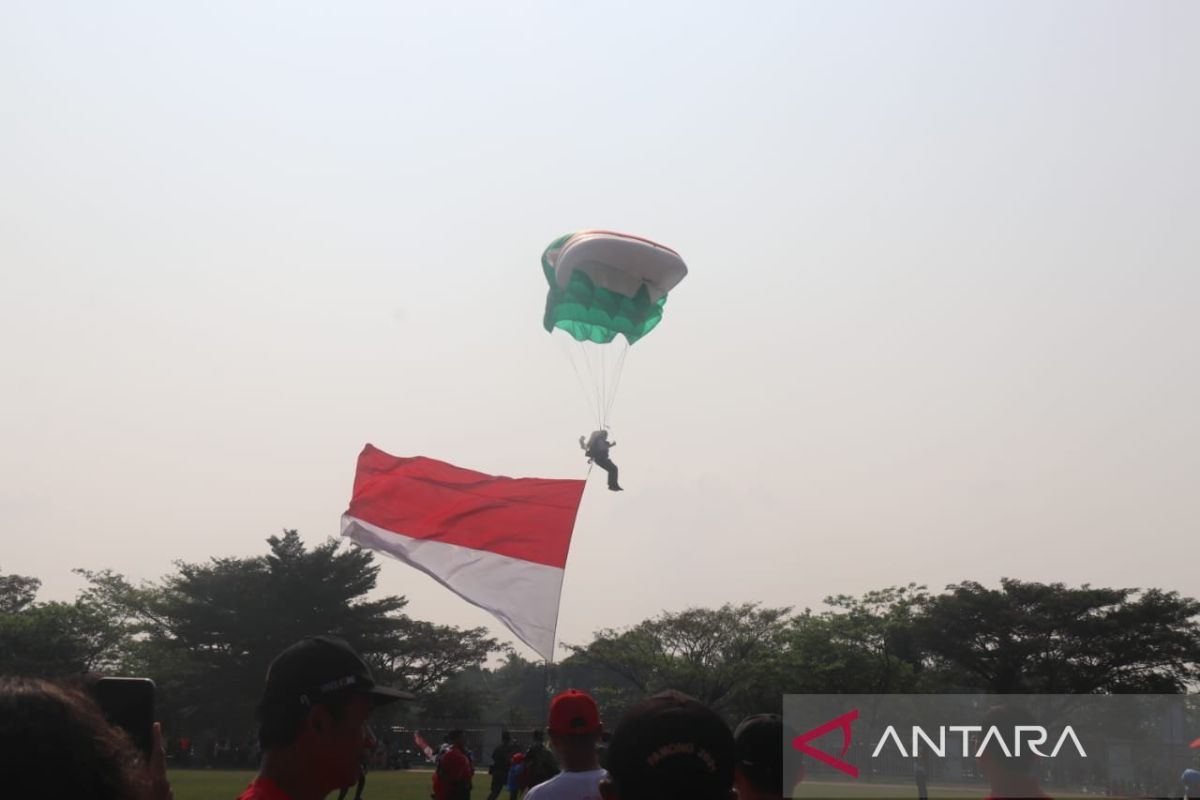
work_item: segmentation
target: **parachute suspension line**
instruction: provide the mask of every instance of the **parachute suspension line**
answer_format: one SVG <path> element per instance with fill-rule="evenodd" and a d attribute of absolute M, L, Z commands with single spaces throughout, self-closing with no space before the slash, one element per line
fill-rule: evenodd
<path fill-rule="evenodd" d="M 593 362 L 587 343 L 577 340 L 577 345 L 585 362 L 591 381 L 594 396 L 591 405 L 597 421 L 597 428 L 602 427 L 603 409 L 601 387 L 598 377 L 599 373 L 597 366 Z M 603 352 L 597 354 L 597 359 L 603 359 Z"/>
<path fill-rule="evenodd" d="M 596 388 L 597 404 L 597 428 L 602 428 L 604 423 L 603 416 L 604 401 L 606 396 L 603 376 L 605 372 L 606 354 L 603 346 L 592 348 L 593 367 L 593 381 Z"/>
<path fill-rule="evenodd" d="M 602 428 L 606 427 L 608 423 L 607 413 L 606 412 L 609 394 L 608 377 L 611 345 L 601 348 L 601 356 L 602 360 L 598 383 L 601 389 L 601 393 L 600 424 Z"/>
<path fill-rule="evenodd" d="M 601 370 L 599 386 L 601 390 L 600 403 L 600 422 L 602 429 L 607 423 L 607 413 L 606 413 L 608 393 L 607 375 L 608 353 L 609 348 L 603 347 L 601 354 Z"/>
<path fill-rule="evenodd" d="M 595 402 L 594 381 L 592 380 L 590 362 L 587 354 L 576 339 L 568 342 L 568 347 L 572 348 L 573 352 L 573 358 L 577 358 L 583 369 L 584 381 L 584 388 L 586 397 L 587 407 L 595 413 Z"/>
<path fill-rule="evenodd" d="M 579 387 L 583 396 L 584 401 L 589 407 L 593 405 L 593 400 L 589 394 L 586 382 L 581 374 L 578 360 L 573 352 L 569 343 L 564 337 L 554 337 L 558 339 L 568 361 L 571 365 Z"/>
<path fill-rule="evenodd" d="M 607 346 L 581 341 L 556 337 L 560 340 L 586 404 L 591 408 L 596 430 L 604 429 L 608 426 L 622 376 L 629 345 L 627 341 L 619 345 L 612 343 Z"/>
<path fill-rule="evenodd" d="M 597 429 L 603 428 L 605 423 L 604 414 L 604 409 L 606 394 L 606 389 L 604 378 L 606 372 L 607 354 L 605 348 L 601 346 L 596 354 L 597 360 L 594 378 L 597 394 L 598 407 L 597 422 Z"/>
<path fill-rule="evenodd" d="M 614 404 L 621 379 L 626 357 L 630 347 L 627 340 L 620 350 L 619 354 L 616 359 L 614 374 L 606 406 L 604 410 L 604 420 L 606 424 L 610 421 L 612 408 Z"/>

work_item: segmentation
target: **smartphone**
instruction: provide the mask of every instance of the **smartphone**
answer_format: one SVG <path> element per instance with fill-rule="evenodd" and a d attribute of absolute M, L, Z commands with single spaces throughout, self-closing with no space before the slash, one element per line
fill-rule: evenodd
<path fill-rule="evenodd" d="M 143 754 L 149 758 L 153 745 L 153 726 L 155 719 L 155 683 L 147 678 L 104 677 L 93 683 L 93 694 L 109 722 L 125 731 Z"/>

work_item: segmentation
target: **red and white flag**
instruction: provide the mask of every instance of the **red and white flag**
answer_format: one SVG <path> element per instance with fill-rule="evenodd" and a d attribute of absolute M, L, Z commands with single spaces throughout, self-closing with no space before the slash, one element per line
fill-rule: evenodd
<path fill-rule="evenodd" d="M 388 554 L 426 573 L 468 601 L 490 612 L 544 659 L 552 660 L 562 581 L 577 511 L 584 489 L 585 481 L 492 476 L 423 457 L 394 457 L 368 444 L 359 456 L 350 507 L 342 517 L 342 533 L 361 546 Z"/>
<path fill-rule="evenodd" d="M 415 743 L 428 760 L 433 760 L 434 753 L 432 748 L 421 735 L 418 731 L 414 731 L 414 741 Z"/>

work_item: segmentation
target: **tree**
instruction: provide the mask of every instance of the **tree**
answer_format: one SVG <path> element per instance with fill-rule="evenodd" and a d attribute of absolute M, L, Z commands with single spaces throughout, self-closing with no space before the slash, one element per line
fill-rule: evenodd
<path fill-rule="evenodd" d="M 35 578 L 13 574 L 11 575 L 0 575 L 0 614 L 16 614 L 33 602 L 41 585 L 41 581 Z"/>
<path fill-rule="evenodd" d="M 41 583 L 36 578 L 14 575 L 0 576 L 0 673 L 32 675 L 54 677 L 76 675 L 101 668 L 108 663 L 115 645 L 113 629 L 103 612 L 86 597 L 80 597 L 73 603 L 52 602 L 36 603 L 36 595 Z"/>
<path fill-rule="evenodd" d="M 485 628 L 463 629 L 400 617 L 396 629 L 372 654 L 373 665 L 379 678 L 418 694 L 434 689 L 456 673 L 482 664 L 491 653 L 502 649 L 496 639 L 488 636 Z"/>
<path fill-rule="evenodd" d="M 52 602 L 31 606 L 16 614 L 0 614 L 0 673 L 7 674 L 56 677 L 82 674 L 90 668 L 85 646 L 77 632 L 78 628 L 75 608 L 69 604 Z"/>
<path fill-rule="evenodd" d="M 822 614 L 824 632 L 829 636 L 829 649 L 854 653 L 859 665 L 840 690 L 868 693 L 890 693 L 910 691 L 914 688 L 915 674 L 921 666 L 921 654 L 913 632 L 915 622 L 928 598 L 926 587 L 910 584 L 903 587 L 892 587 L 868 592 L 858 597 L 839 595 L 826 598 L 825 603 L 832 609 Z"/>
<path fill-rule="evenodd" d="M 948 684 L 985 689 L 993 692 L 1070 693 L 1139 692 L 1178 693 L 1200 678 L 1200 603 L 1169 591 L 1081 587 L 1075 590 L 1059 583 L 1045 584 L 1003 579 L 999 589 L 989 589 L 975 582 L 961 582 L 925 604 L 915 633 L 931 667 Z"/>
<path fill-rule="evenodd" d="M 430 691 L 422 694 L 418 701 L 421 724 L 439 726 L 453 726 L 473 720 L 483 720 L 491 695 L 483 685 L 481 668 L 475 667 L 460 672 L 441 682 Z"/>
<path fill-rule="evenodd" d="M 763 670 L 768 669 L 781 650 L 787 631 L 788 608 L 761 608 L 755 602 L 738 605 L 726 604 L 717 609 L 691 608 L 679 613 L 665 613 L 623 632 L 602 629 L 588 646 L 568 648 L 582 662 L 602 666 L 626 682 L 638 693 L 647 694 L 670 688 L 680 690 L 719 710 L 729 711 L 738 705 L 738 696 L 756 684 Z"/>
<path fill-rule="evenodd" d="M 507 649 L 505 661 L 493 669 L 481 670 L 479 674 L 480 685 L 486 691 L 489 702 L 483 713 L 486 719 L 503 722 L 515 727 L 530 727 L 544 723 L 547 706 L 547 670 L 555 669 L 540 662 L 532 662 Z M 579 688 L 589 688 L 591 684 L 580 683 L 574 685 Z"/>
<path fill-rule="evenodd" d="M 380 671 L 379 680 L 422 689 L 431 688 L 458 670 L 483 660 L 496 644 L 479 629 L 468 631 L 413 621 L 401 613 L 407 601 L 397 596 L 371 598 L 380 568 L 371 552 L 331 540 L 307 549 L 294 529 L 268 539 L 269 553 L 249 558 L 216 558 L 201 564 L 177 563 L 176 572 L 157 582 L 134 587 L 116 573 L 89 573 L 91 598 L 131 633 L 122 655 L 125 664 L 157 680 L 167 713 L 193 732 L 209 730 L 235 734 L 248 731 L 270 662 L 282 649 L 307 636 L 327 633 L 344 638 Z"/>

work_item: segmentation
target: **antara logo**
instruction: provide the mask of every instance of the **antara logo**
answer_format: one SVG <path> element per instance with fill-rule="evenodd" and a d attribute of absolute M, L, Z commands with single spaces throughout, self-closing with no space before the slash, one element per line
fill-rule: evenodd
<path fill-rule="evenodd" d="M 841 729 L 843 736 L 843 745 L 841 749 L 841 756 L 845 755 L 849 748 L 852 740 L 851 724 L 859 717 L 859 711 L 855 709 L 795 737 L 792 743 L 793 748 L 856 779 L 860 775 L 857 767 L 829 754 L 815 748 L 808 744 L 811 740 L 819 738 L 832 731 Z"/>
<path fill-rule="evenodd" d="M 912 726 L 910 739 L 911 749 L 907 749 L 895 726 L 888 725 L 870 757 L 878 758 L 890 742 L 904 758 L 916 757 L 921 751 L 922 745 L 937 757 L 945 757 L 948 751 L 947 734 L 961 734 L 963 758 L 978 757 L 992 744 L 1000 748 L 1007 757 L 1018 757 L 1024 752 L 1023 745 L 1029 752 L 1041 757 L 1055 758 L 1069 741 L 1080 756 L 1086 758 L 1087 754 L 1071 726 L 1064 727 L 1051 753 L 1047 754 L 1038 748 L 1050 739 L 1047 729 L 1040 726 L 1015 726 L 1015 748 L 1010 748 L 1009 743 L 996 726 L 988 727 L 974 752 L 970 746 L 973 736 L 983 733 L 985 729 L 979 725 L 939 726 L 936 740 L 919 726 Z M 856 766 L 843 760 L 852 742 L 852 723 L 859 718 L 859 711 L 854 709 L 794 738 L 791 745 L 794 749 L 853 778 L 860 777 Z M 809 743 L 839 729 L 842 734 L 842 747 L 838 757 L 818 749 Z"/>
<path fill-rule="evenodd" d="M 961 735 L 962 748 L 961 753 L 963 758 L 980 757 L 990 744 L 996 744 L 1007 757 L 1018 757 L 1022 755 L 1022 743 L 1026 745 L 1029 752 L 1044 758 L 1055 758 L 1069 739 L 1080 756 L 1086 758 L 1087 754 L 1071 726 L 1066 726 L 1057 741 L 1052 752 L 1048 755 L 1037 748 L 1046 743 L 1049 737 L 1048 731 L 1043 726 L 1021 725 L 1015 726 L 1014 748 L 1010 748 L 1005 738 L 995 726 L 990 726 L 973 753 L 970 748 L 971 735 L 984 732 L 983 726 L 942 726 L 938 728 L 938 738 L 936 742 L 920 727 L 914 726 L 911 731 L 911 750 L 906 750 L 902 741 L 894 726 L 889 725 L 885 730 L 871 757 L 878 757 L 888 743 L 892 742 L 901 755 L 907 758 L 918 756 L 922 740 L 927 749 L 938 757 L 945 757 L 947 750 L 947 731 Z"/>

